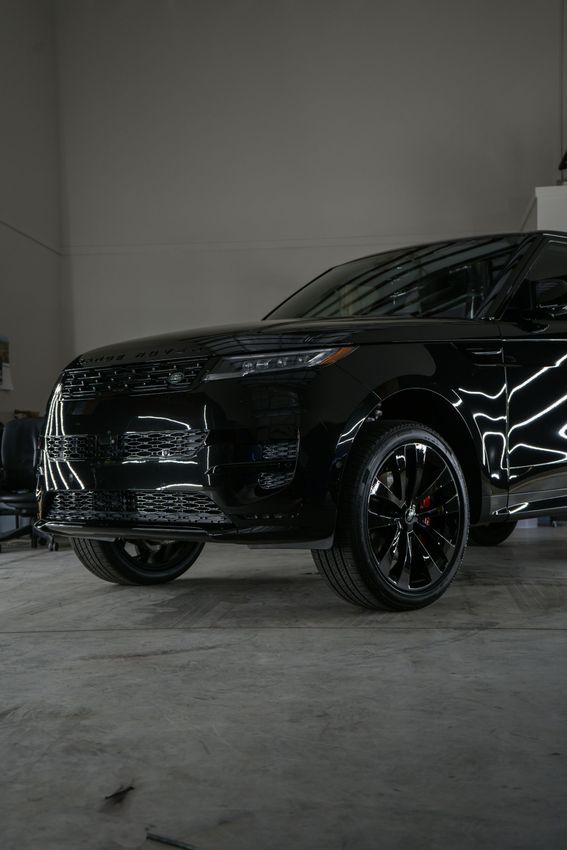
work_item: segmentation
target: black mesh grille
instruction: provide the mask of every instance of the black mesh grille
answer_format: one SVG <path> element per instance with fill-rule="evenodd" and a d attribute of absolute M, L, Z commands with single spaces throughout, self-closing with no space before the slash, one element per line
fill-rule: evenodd
<path fill-rule="evenodd" d="M 295 461 L 298 449 L 298 441 L 278 441 L 263 444 L 263 460 L 269 460 Z"/>
<path fill-rule="evenodd" d="M 66 399 L 83 399 L 92 398 L 100 395 L 121 393 L 134 395 L 176 391 L 189 389 L 197 382 L 206 362 L 202 359 L 190 359 L 181 361 L 161 361 L 149 363 L 138 363 L 92 368 L 79 368 L 66 370 L 62 377 L 62 397 Z"/>
<path fill-rule="evenodd" d="M 205 443 L 208 432 L 203 430 L 177 431 L 128 432 L 118 435 L 78 435 L 46 436 L 45 447 L 49 458 L 58 461 L 99 461 L 114 460 L 118 461 L 131 459 L 188 458 L 193 457 Z"/>
<path fill-rule="evenodd" d="M 207 525 L 212 524 L 229 524 L 228 518 L 208 496 L 199 493 L 151 491 L 106 491 L 65 490 L 49 493 L 45 514 L 47 520 L 65 522 L 127 522 Z"/>
<path fill-rule="evenodd" d="M 62 461 L 87 459 L 95 456 L 96 452 L 96 440 L 94 435 L 82 434 L 81 435 L 47 436 L 45 439 L 45 448 L 48 455 L 51 459 Z"/>
<path fill-rule="evenodd" d="M 294 471 L 288 472 L 263 472 L 258 477 L 258 485 L 264 489 L 278 489 L 284 487 L 292 481 L 294 476 Z"/>

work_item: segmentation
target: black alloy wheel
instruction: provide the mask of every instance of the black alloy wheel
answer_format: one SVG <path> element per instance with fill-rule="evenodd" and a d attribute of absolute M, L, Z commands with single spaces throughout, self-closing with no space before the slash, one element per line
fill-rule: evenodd
<path fill-rule="evenodd" d="M 455 549 L 458 544 L 462 513 L 458 488 L 452 470 L 438 450 L 424 442 L 413 442 L 400 445 L 390 453 L 375 474 L 368 493 L 367 506 L 367 527 L 371 545 L 379 571 L 394 587 L 408 591 L 430 587 L 438 582 L 451 562 Z"/>
<path fill-rule="evenodd" d="M 122 555 L 129 559 L 135 567 L 145 572 L 156 573 L 170 569 L 185 558 L 187 553 L 187 544 L 176 541 L 158 541 L 143 539 L 117 539 L 116 544 L 122 551 Z"/>
<path fill-rule="evenodd" d="M 138 539 L 118 539 L 114 541 L 101 541 L 83 538 L 74 538 L 71 542 L 76 554 L 85 567 L 99 578 L 113 583 L 146 585 L 164 583 L 175 579 L 187 571 L 197 559 L 204 547 L 203 543 Z"/>
<path fill-rule="evenodd" d="M 367 607 L 406 610 L 423 607 L 438 599 L 448 588 L 460 565 L 466 544 L 469 521 L 468 495 L 462 471 L 454 452 L 436 433 L 417 423 L 389 421 L 370 429 L 353 448 L 343 487 L 335 542 L 331 550 L 314 550 L 313 555 L 319 570 L 339 595 L 351 602 Z"/>

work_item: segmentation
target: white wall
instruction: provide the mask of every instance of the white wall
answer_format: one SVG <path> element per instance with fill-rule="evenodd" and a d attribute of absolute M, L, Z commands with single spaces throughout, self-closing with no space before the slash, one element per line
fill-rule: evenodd
<path fill-rule="evenodd" d="M 75 350 L 144 334 L 225 321 L 255 319 L 304 281 L 335 262 L 391 245 L 470 233 L 519 229 L 534 186 L 555 182 L 561 142 L 560 76 L 562 0 L 381 0 L 59 0 L 58 13 L 61 120 L 64 157 L 63 194 Z"/>
<path fill-rule="evenodd" d="M 69 354 L 69 336 L 62 313 L 62 262 L 60 251 L 58 132 L 53 17 L 51 4 L 42 0 L 0 0 L 0 77 L 1 83 L 0 172 L 0 336 L 10 337 L 12 372 L 15 388 L 13 392 L 0 391 L 0 419 L 8 419 L 15 407 L 42 411 L 56 375 Z"/>

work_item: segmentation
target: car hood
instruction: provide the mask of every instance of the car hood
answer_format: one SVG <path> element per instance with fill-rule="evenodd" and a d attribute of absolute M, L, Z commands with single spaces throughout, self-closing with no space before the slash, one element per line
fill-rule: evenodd
<path fill-rule="evenodd" d="M 267 320 L 250 324 L 228 325 L 184 331 L 123 342 L 92 350 L 78 357 L 71 365 L 80 366 L 111 364 L 118 361 L 124 363 L 198 356 L 220 356 L 277 351 L 284 349 L 307 348 L 338 345 L 361 345 L 398 342 L 427 342 L 491 338 L 499 334 L 494 323 L 486 320 L 422 319 L 370 319 L 322 321 L 287 320 Z"/>

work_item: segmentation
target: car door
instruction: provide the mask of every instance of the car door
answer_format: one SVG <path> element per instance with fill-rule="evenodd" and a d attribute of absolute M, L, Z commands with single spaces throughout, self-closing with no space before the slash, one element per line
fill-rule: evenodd
<path fill-rule="evenodd" d="M 509 469 L 509 508 L 512 513 L 539 512 L 567 504 L 567 240 L 560 237 L 549 237 L 531 263 L 505 312 L 501 326 L 506 374 L 508 406 L 507 439 Z"/>

